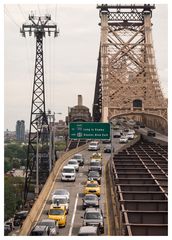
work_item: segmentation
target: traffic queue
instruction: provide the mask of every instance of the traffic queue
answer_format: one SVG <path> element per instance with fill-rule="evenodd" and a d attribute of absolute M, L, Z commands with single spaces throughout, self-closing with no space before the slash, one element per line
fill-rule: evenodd
<path fill-rule="evenodd" d="M 101 189 L 102 160 L 102 154 L 95 149 L 90 149 L 94 151 L 89 160 L 88 167 L 87 179 L 85 184 L 83 187 L 82 198 L 82 202 L 83 216 L 81 216 L 82 220 L 83 220 L 79 230 L 78 235 L 82 236 L 87 235 L 99 235 L 104 233 L 104 221 L 103 212 L 100 207 Z M 70 192 L 66 189 L 59 188 L 54 190 L 51 194 L 51 203 L 48 211 L 47 212 L 47 218 L 41 220 L 34 225 L 30 234 L 30 235 L 34 236 L 39 235 L 45 236 L 46 235 L 58 235 L 59 231 L 59 228 L 66 226 L 67 222 L 67 216 L 69 211 L 70 205 Z M 62 167 L 61 174 L 61 182 L 75 182 L 79 171 L 80 166 L 84 167 L 85 161 L 84 156 L 80 153 L 73 156 L 70 160 L 68 160 L 67 164 Z M 99 144 L 98 145 L 98 149 L 100 149 Z M 88 148 L 89 152 L 90 150 L 89 146 Z M 92 142 L 89 143 L 92 145 Z"/>

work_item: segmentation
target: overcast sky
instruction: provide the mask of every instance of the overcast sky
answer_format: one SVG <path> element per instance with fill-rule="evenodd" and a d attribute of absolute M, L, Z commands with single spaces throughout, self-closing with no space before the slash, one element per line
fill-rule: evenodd
<path fill-rule="evenodd" d="M 77 104 L 77 94 L 83 94 L 83 104 L 92 109 L 93 100 L 96 77 L 98 52 L 100 40 L 100 30 L 98 24 L 100 20 L 98 11 L 95 4 L 89 5 L 68 4 L 64 5 L 57 4 L 45 5 L 21 5 L 23 4 L 14 5 L 6 4 L 4 12 L 4 67 L 5 78 L 4 81 L 5 88 L 4 92 L 5 98 L 4 103 L 5 113 L 4 129 L 15 130 L 16 121 L 23 119 L 26 123 L 26 129 L 30 128 L 29 127 L 31 102 L 33 79 L 35 54 L 35 38 L 27 36 L 26 38 L 22 38 L 19 27 L 28 20 L 28 14 L 32 11 L 38 15 L 41 14 L 50 13 L 54 22 L 56 22 L 60 30 L 60 34 L 56 39 L 53 36 L 44 38 L 44 59 L 45 77 L 46 99 L 46 109 L 50 109 L 54 112 L 61 112 L 63 115 L 56 115 L 56 121 L 67 116 L 68 106 L 72 107 Z M 168 10 L 167 5 L 156 5 L 156 9 L 153 12 L 152 23 L 153 21 L 153 36 L 157 67 L 160 81 L 166 95 L 167 95 L 167 88 L 168 76 L 167 72 L 168 68 L 167 57 L 167 33 Z"/>

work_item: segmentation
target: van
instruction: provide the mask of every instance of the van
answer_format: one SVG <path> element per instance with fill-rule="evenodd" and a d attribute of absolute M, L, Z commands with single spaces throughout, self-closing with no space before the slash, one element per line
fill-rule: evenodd
<path fill-rule="evenodd" d="M 61 173 L 61 181 L 75 181 L 76 177 L 76 171 L 74 166 L 72 166 L 66 165 L 68 166 L 64 166 Z"/>
<path fill-rule="evenodd" d="M 91 141 L 88 147 L 88 150 L 91 151 L 91 150 L 94 151 L 100 150 L 100 146 L 99 142 L 96 141 L 92 141 L 92 143 Z"/>

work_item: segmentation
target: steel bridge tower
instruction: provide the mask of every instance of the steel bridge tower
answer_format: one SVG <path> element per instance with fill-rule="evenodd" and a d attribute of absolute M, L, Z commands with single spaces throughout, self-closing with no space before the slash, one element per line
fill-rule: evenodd
<path fill-rule="evenodd" d="M 167 123 L 167 101 L 164 97 L 161 89 L 155 63 L 155 56 L 153 47 L 152 32 L 152 25 L 151 20 L 152 14 L 152 10 L 155 9 L 155 5 L 146 4 L 144 5 L 98 5 L 97 8 L 100 9 L 101 29 L 100 49 L 97 72 L 96 84 L 93 108 L 93 117 L 94 121 L 99 121 L 106 122 L 116 116 L 131 114 L 139 115 L 143 118 L 148 115 L 152 117 L 146 117 L 145 120 L 147 123 L 157 116 L 159 116 L 159 124 L 156 124 L 156 127 Z"/>
<path fill-rule="evenodd" d="M 53 31 L 55 38 L 58 34 L 57 25 L 50 23 L 51 17 L 50 15 L 40 16 L 34 16 L 33 14 L 29 16 L 30 24 L 23 24 L 20 31 L 24 38 L 28 32 L 30 37 L 33 33 L 36 38 L 36 51 L 35 66 L 33 87 L 31 107 L 30 123 L 29 134 L 28 148 L 27 155 L 27 162 L 25 182 L 24 197 L 24 202 L 26 202 L 30 184 L 31 183 L 35 184 L 36 180 L 40 184 L 44 184 L 49 174 L 49 162 L 48 151 L 49 131 L 48 120 L 45 108 L 45 94 L 44 75 L 43 52 L 43 39 L 46 35 L 47 32 L 49 37 Z M 39 184 L 34 192 L 39 195 Z M 38 173 L 36 177 L 36 170 Z"/>

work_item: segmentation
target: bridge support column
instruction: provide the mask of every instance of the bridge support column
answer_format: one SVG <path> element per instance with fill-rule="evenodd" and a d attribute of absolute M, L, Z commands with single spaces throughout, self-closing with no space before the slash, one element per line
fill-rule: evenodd
<path fill-rule="evenodd" d="M 103 107 L 102 116 L 102 122 L 108 122 L 108 107 Z"/>
<path fill-rule="evenodd" d="M 102 91 L 102 121 L 104 122 L 108 122 L 108 111 L 109 93 L 109 88 L 108 71 L 108 50 L 107 52 L 108 46 L 108 37 L 107 39 L 108 33 L 108 12 L 107 10 L 103 10 L 102 12 L 101 10 L 101 73 Z"/>

